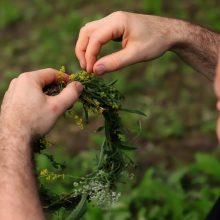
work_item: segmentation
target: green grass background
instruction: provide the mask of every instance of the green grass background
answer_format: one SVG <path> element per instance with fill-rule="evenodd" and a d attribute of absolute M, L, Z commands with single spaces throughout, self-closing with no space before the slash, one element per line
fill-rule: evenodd
<path fill-rule="evenodd" d="M 111 210 L 103 211 L 91 206 L 84 219 L 93 220 L 97 219 L 112 220 L 169 220 L 199 220 L 204 218 L 210 208 L 220 194 L 220 173 L 219 150 L 215 133 L 215 123 L 217 116 L 215 105 L 216 100 L 213 91 L 213 82 L 193 70 L 185 64 L 174 54 L 167 52 L 164 56 L 154 61 L 137 64 L 119 71 L 104 76 L 105 80 L 118 79 L 117 87 L 126 97 L 125 106 L 134 109 L 139 109 L 148 114 L 148 118 L 127 114 L 122 114 L 123 121 L 127 127 L 129 139 L 137 148 L 133 156 L 137 163 L 134 180 L 129 181 L 125 184 L 120 185 L 118 190 L 122 192 L 122 198 Z M 159 0 L 146 0 L 128 1 L 116 0 L 109 1 L 99 0 L 90 1 L 68 0 L 63 1 L 53 0 L 28 0 L 8 1 L 0 0 L 0 7 L 0 94 L 2 98 L 11 79 L 23 72 L 50 67 L 59 69 L 61 65 L 65 65 L 70 73 L 79 70 L 79 65 L 74 53 L 74 48 L 80 28 L 89 21 L 101 18 L 115 11 L 120 10 L 186 19 L 220 32 L 220 19 L 219 4 L 217 0 L 202 1 L 178 0 L 165 1 Z M 103 136 L 95 132 L 96 128 L 103 122 L 99 117 L 92 117 L 88 126 L 83 130 L 79 129 L 73 122 L 65 118 L 60 119 L 49 137 L 57 146 L 49 150 L 59 162 L 65 161 L 67 166 L 65 172 L 75 176 L 80 176 L 87 172 L 94 163 L 94 159 Z M 56 182 L 48 183 L 55 193 L 59 193 L 71 190 L 72 184 Z M 46 158 L 40 155 L 37 159 L 37 170 L 47 168 L 54 171 Z M 111 42 L 102 49 L 102 55 L 109 53 L 120 48 L 119 43 Z M 65 210 L 61 209 L 53 213 L 48 214 L 48 219 L 63 219 L 65 215 Z"/>

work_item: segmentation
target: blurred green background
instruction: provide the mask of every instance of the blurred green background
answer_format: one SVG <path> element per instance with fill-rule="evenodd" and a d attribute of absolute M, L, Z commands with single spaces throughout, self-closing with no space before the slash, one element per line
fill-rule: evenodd
<path fill-rule="evenodd" d="M 122 192 L 122 199 L 109 210 L 101 210 L 89 205 L 89 210 L 83 219 L 88 220 L 102 219 L 107 220 L 160 220 L 164 219 L 175 220 L 202 220 L 220 194 L 220 154 L 215 133 L 215 123 L 217 116 L 215 105 L 215 97 L 213 91 L 213 82 L 193 70 L 181 61 L 175 54 L 167 52 L 164 56 L 154 61 L 137 64 L 114 73 L 104 76 L 105 80 L 118 79 L 117 87 L 126 97 L 125 106 L 134 109 L 138 109 L 148 114 L 149 118 L 143 118 L 125 113 L 121 115 L 128 132 L 129 139 L 137 149 L 133 155 L 137 163 L 134 180 L 130 180 L 125 184 L 120 185 L 118 190 Z M 220 32 L 220 21 L 219 2 L 215 0 L 204 1 L 200 0 L 172 0 L 168 1 L 156 0 L 146 0 L 128 1 L 116 0 L 109 1 L 99 0 L 90 1 L 68 0 L 63 1 L 53 0 L 29 0 L 8 1 L 0 0 L 0 70 L 0 92 L 2 97 L 11 79 L 21 72 L 50 67 L 59 69 L 61 65 L 65 65 L 70 73 L 79 70 L 79 65 L 74 53 L 74 48 L 80 28 L 89 21 L 101 18 L 115 11 L 120 10 L 171 17 L 189 20 Z M 92 116 L 88 126 L 83 131 L 67 118 L 61 118 L 48 138 L 58 145 L 47 150 L 60 162 L 65 161 L 67 168 L 62 172 L 77 176 L 81 176 L 93 166 L 95 156 L 104 135 L 94 132 L 102 122 L 101 118 Z M 57 193 L 68 191 L 73 187 L 69 182 L 62 184 L 57 180 L 48 184 L 52 190 Z M 51 172 L 55 172 L 46 157 L 40 155 L 37 159 L 37 171 L 47 167 Z M 65 210 L 61 209 L 48 214 L 48 219 L 63 219 L 65 215 Z M 119 48 L 119 43 L 111 42 L 101 50 L 103 55 Z"/>

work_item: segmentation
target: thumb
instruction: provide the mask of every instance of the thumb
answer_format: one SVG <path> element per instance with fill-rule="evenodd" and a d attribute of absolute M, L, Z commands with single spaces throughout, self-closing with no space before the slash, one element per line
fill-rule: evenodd
<path fill-rule="evenodd" d="M 105 72 L 109 72 L 117 70 L 127 66 L 135 63 L 138 62 L 138 54 L 136 54 L 136 49 L 132 47 L 128 48 L 128 47 L 119 51 L 108 55 L 101 58 L 94 64 L 93 71 L 95 73 L 98 75 L 101 75 L 105 73 Z"/>
<path fill-rule="evenodd" d="M 83 86 L 80 82 L 75 81 L 68 84 L 58 95 L 49 97 L 51 100 L 51 101 L 56 108 L 58 114 L 61 114 L 67 110 L 79 97 L 82 92 L 84 87 Z"/>

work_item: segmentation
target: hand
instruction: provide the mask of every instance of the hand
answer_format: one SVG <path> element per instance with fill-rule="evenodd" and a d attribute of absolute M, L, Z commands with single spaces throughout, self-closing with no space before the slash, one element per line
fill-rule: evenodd
<path fill-rule="evenodd" d="M 78 82 L 73 82 L 69 84 L 63 89 L 61 93 L 55 96 L 48 96 L 43 93 L 43 88 L 48 85 L 57 81 L 57 75 L 58 71 L 51 69 L 44 69 L 42 70 L 34 71 L 21 74 L 18 78 L 12 80 L 8 89 L 4 97 L 3 102 L 1 108 L 1 113 L 0 118 L 1 128 L 6 132 L 16 135 L 25 135 L 31 138 L 37 136 L 41 136 L 48 132 L 54 124 L 59 116 L 78 99 L 79 96 L 83 89 L 83 86 Z M 68 76 L 66 75 L 66 80 L 68 80 Z"/>
<path fill-rule="evenodd" d="M 81 28 L 75 50 L 76 55 L 79 60 L 81 67 L 89 72 L 93 72 L 100 75 L 106 72 L 114 71 L 134 63 L 150 60 L 160 56 L 167 50 L 173 46 L 178 40 L 178 31 L 175 33 L 175 28 L 180 21 L 172 19 L 154 16 L 137 14 L 125 12 L 115 12 L 102 19 L 88 23 L 85 26 Z M 119 51 L 101 58 L 97 61 L 97 56 L 100 52 L 102 46 L 109 41 L 122 37 L 122 49 Z"/>

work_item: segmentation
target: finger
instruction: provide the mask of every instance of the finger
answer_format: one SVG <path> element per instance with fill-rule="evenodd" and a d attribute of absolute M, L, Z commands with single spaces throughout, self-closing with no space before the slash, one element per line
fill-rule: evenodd
<path fill-rule="evenodd" d="M 25 75 L 27 77 L 33 76 L 37 82 L 41 87 L 43 87 L 57 81 L 57 79 L 59 71 L 56 70 L 52 68 L 48 68 L 44 69 L 38 70 L 30 72 L 28 72 L 21 75 Z"/>
<path fill-rule="evenodd" d="M 97 75 L 101 75 L 105 73 L 105 72 L 109 72 L 117 70 L 127 66 L 135 63 L 139 61 L 139 57 L 135 48 L 133 47 L 127 47 L 119 51 L 103 57 L 96 62 L 93 68 L 93 72 L 97 74 Z"/>
<path fill-rule="evenodd" d="M 100 28 L 100 24 L 99 26 L 100 20 L 96 20 L 88 23 L 83 27 L 80 30 L 77 42 L 76 41 L 75 53 L 77 57 L 79 60 L 81 68 L 84 69 L 86 68 L 86 63 L 85 54 L 89 41 L 89 39 L 92 33 L 98 28 Z"/>
<path fill-rule="evenodd" d="M 31 72 L 38 82 L 42 88 L 46 86 L 47 85 L 57 82 L 58 78 L 59 71 L 51 68 L 47 68 L 45 69 L 39 70 L 32 72 Z M 63 76 L 63 80 L 67 82 L 68 82 L 69 78 L 70 77 L 66 74 L 61 75 Z"/>
<path fill-rule="evenodd" d="M 78 39 L 76 45 L 75 49 L 75 53 L 77 57 L 79 60 L 81 68 L 84 69 L 86 68 L 86 64 L 85 53 L 89 40 L 89 37 L 88 32 L 85 31 L 85 27 L 83 30 L 83 27 L 80 31 Z"/>
<path fill-rule="evenodd" d="M 75 51 L 75 53 L 80 63 L 81 68 L 84 69 L 86 68 L 86 65 L 85 52 L 89 41 L 89 37 L 87 36 L 82 36 L 84 37 L 80 37 L 77 41 Z"/>
<path fill-rule="evenodd" d="M 103 29 L 101 32 L 100 30 L 93 33 L 90 38 L 89 41 L 86 51 L 85 55 L 86 61 L 86 69 L 88 72 L 92 72 L 93 70 L 94 63 L 96 62 L 96 58 L 97 56 L 100 52 L 102 45 L 108 42 L 113 39 L 112 29 L 108 28 L 109 29 Z"/>
<path fill-rule="evenodd" d="M 48 96 L 48 98 L 50 101 L 52 110 L 58 114 L 58 115 L 63 113 L 67 109 L 78 99 L 84 87 L 83 86 L 80 82 L 71 82 L 56 96 Z"/>

